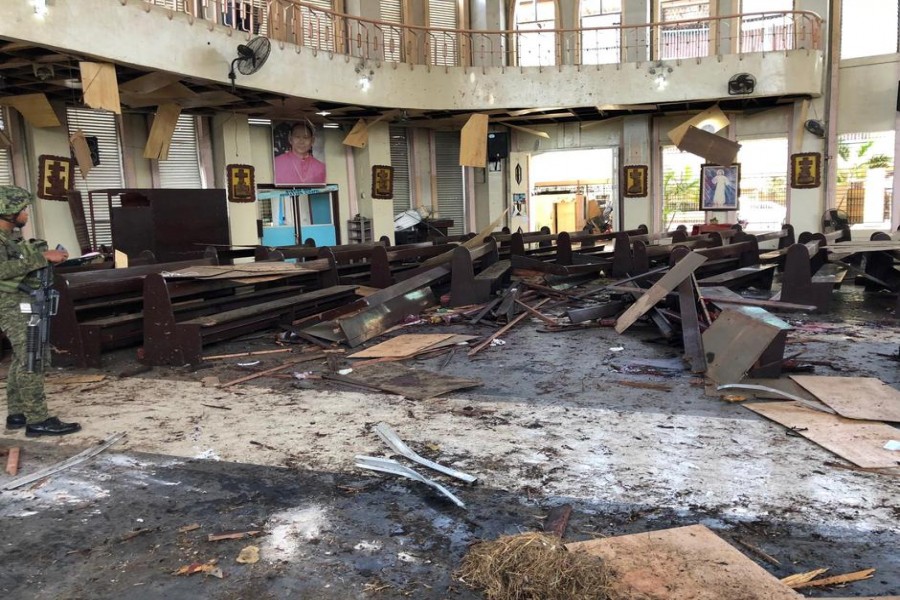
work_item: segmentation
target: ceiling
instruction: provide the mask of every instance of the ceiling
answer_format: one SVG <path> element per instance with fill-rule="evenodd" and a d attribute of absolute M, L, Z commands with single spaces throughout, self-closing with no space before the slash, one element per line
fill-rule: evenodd
<path fill-rule="evenodd" d="M 150 113 L 161 103 L 176 102 L 189 114 L 210 114 L 223 111 L 242 113 L 254 118 L 283 119 L 307 118 L 316 123 L 335 122 L 347 130 L 360 118 L 385 120 L 394 125 L 459 130 L 473 111 L 428 111 L 409 109 L 356 106 L 294 97 L 237 87 L 232 91 L 230 85 L 120 65 L 115 65 L 123 111 Z M 0 38 L 0 97 L 43 92 L 51 101 L 59 101 L 71 106 L 83 106 L 79 62 L 92 58 Z M 526 128 L 561 123 L 579 123 L 583 125 L 625 115 L 678 113 L 702 110 L 712 105 L 714 101 L 687 103 L 620 105 L 531 109 L 509 108 L 486 111 L 492 124 Z M 792 97 L 738 97 L 718 102 L 724 111 L 763 111 L 796 99 Z M 238 74 L 238 84 L 244 75 Z"/>

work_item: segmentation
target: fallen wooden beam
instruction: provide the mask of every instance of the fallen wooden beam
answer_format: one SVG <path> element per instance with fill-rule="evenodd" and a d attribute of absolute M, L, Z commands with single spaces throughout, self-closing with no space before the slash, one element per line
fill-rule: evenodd
<path fill-rule="evenodd" d="M 476 354 L 489 345 L 495 339 L 513 327 L 530 314 L 525 312 L 515 318 L 506 325 L 489 336 L 483 341 L 469 351 L 467 355 L 472 356 Z M 533 307 L 535 310 L 551 300 L 548 297 L 539 302 Z"/>
<path fill-rule="evenodd" d="M 692 274 L 701 265 L 707 261 L 706 257 L 692 252 L 677 263 L 637 300 L 618 320 L 615 328 L 618 333 L 622 333 L 626 330 L 639 318 L 649 311 L 661 300 Z"/>
<path fill-rule="evenodd" d="M 315 352 L 309 354 L 303 355 L 298 359 L 290 361 L 278 366 L 233 380 L 219 385 L 218 388 L 224 388 L 278 372 L 291 366 L 305 362 L 326 358 L 327 354 L 323 352 Z"/>

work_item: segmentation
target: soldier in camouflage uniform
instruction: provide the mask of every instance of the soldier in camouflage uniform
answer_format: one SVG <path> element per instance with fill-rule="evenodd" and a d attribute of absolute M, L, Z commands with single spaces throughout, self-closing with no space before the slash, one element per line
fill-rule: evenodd
<path fill-rule="evenodd" d="M 13 355 L 7 378 L 7 393 L 8 415 L 5 423 L 8 429 L 26 428 L 26 436 L 63 435 L 80 431 L 78 423 L 66 423 L 49 415 L 44 392 L 43 373 L 28 373 L 25 366 L 26 356 L 26 334 L 29 315 L 22 313 L 20 304 L 30 302 L 29 289 L 35 289 L 39 284 L 36 271 L 52 263 L 60 263 L 68 257 L 67 252 L 60 250 L 44 250 L 45 246 L 22 240 L 20 236 L 14 236 L 14 229 L 23 227 L 28 222 L 28 207 L 33 198 L 29 191 L 15 186 L 0 186 L 0 329 L 10 341 Z"/>

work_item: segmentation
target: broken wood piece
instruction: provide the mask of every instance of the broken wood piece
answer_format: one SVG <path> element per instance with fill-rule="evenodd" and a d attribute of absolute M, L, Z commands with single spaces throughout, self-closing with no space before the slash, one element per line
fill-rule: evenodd
<path fill-rule="evenodd" d="M 806 572 L 794 574 L 780 579 L 780 581 L 786 585 L 793 588 L 794 586 L 803 584 L 828 571 L 828 568 L 821 568 Z"/>
<path fill-rule="evenodd" d="M 868 579 L 872 577 L 876 569 L 870 568 L 850 573 L 819 579 L 815 579 L 794 585 L 790 585 L 793 589 L 797 589 L 813 587 L 820 587 L 843 584 Z"/>
<path fill-rule="evenodd" d="M 328 356 L 323 352 L 315 352 L 306 354 L 295 360 L 289 361 L 278 366 L 233 380 L 228 382 L 219 384 L 218 388 L 224 388 L 228 387 L 280 371 L 297 364 L 314 360 L 322 359 Z"/>
<path fill-rule="evenodd" d="M 691 281 L 697 296 L 698 303 L 701 309 L 706 325 L 711 325 L 712 321 L 710 314 L 706 306 L 705 299 L 698 283 L 695 272 L 691 276 Z"/>
<path fill-rule="evenodd" d="M 703 297 L 707 301 L 718 305 L 727 304 L 742 306 L 748 306 L 759 307 L 777 311 L 783 311 L 812 312 L 818 309 L 815 305 L 810 305 L 768 300 L 746 298 L 734 293 L 728 296 L 723 296 L 710 290 L 717 289 L 708 287 Z M 645 294 L 650 290 L 633 287 L 623 286 L 607 286 L 610 291 L 624 293 Z"/>
<path fill-rule="evenodd" d="M 611 301 L 601 305 L 569 310 L 567 316 L 570 322 L 574 324 L 616 316 L 625 310 L 625 303 L 621 301 Z"/>
<path fill-rule="evenodd" d="M 522 313 L 516 317 L 506 325 L 492 334 L 468 352 L 468 356 L 473 356 L 489 345 L 495 339 L 513 327 L 526 317 L 530 313 Z M 537 303 L 533 308 L 537 309 L 551 300 L 549 298 L 545 298 Z"/>
<path fill-rule="evenodd" d="M 374 457 L 362 456 L 356 456 L 355 459 L 357 467 L 393 474 L 408 478 L 425 484 L 435 489 L 448 498 L 455 504 L 461 508 L 465 508 L 465 504 L 445 487 L 413 470 L 406 467 L 394 460 Z"/>
<path fill-rule="evenodd" d="M 348 358 L 406 358 L 421 352 L 451 337 L 455 334 L 403 334 L 349 355 Z"/>
<path fill-rule="evenodd" d="M 771 396 L 775 396 L 786 399 L 795 401 L 809 408 L 830 414 L 836 414 L 836 412 L 828 407 L 820 403 L 810 401 L 802 397 L 780 390 L 770 387 L 759 385 L 739 383 L 737 384 L 730 384 L 720 385 L 716 387 L 717 391 L 736 389 L 741 389 L 765 392 Z"/>
<path fill-rule="evenodd" d="M 263 355 L 281 353 L 288 353 L 294 351 L 290 348 L 280 348 L 282 349 L 277 349 L 257 351 L 252 351 L 228 354 L 207 356 L 200 357 L 203 360 L 214 360 L 235 358 L 242 357 Z"/>
<path fill-rule="evenodd" d="M 791 375 L 790 378 L 843 417 L 853 419 L 900 422 L 900 392 L 875 377 L 850 377 Z"/>
<path fill-rule="evenodd" d="M 690 278 L 684 280 L 678 285 L 680 316 L 684 351 L 693 373 L 704 373 L 707 369 L 707 360 L 704 351 L 697 308 L 698 298 L 698 292 L 692 282 L 695 276 L 691 274 Z"/>
<path fill-rule="evenodd" d="M 85 450 L 78 454 L 68 459 L 24 477 L 12 481 L 3 486 L 2 490 L 11 490 L 34 482 L 72 467 L 85 461 L 102 452 L 116 443 L 125 437 L 126 433 L 116 433 L 107 440 L 99 445 Z"/>
<path fill-rule="evenodd" d="M 199 529 L 201 527 L 199 523 L 196 523 L 184 526 L 177 529 L 177 533 L 185 533 Z"/>
<path fill-rule="evenodd" d="M 375 433 L 392 449 L 396 452 L 417 463 L 468 483 L 473 483 L 477 481 L 477 477 L 468 474 L 445 466 L 422 457 L 406 445 L 398 435 L 386 423 L 382 422 L 375 426 Z"/>
<path fill-rule="evenodd" d="M 514 299 L 515 303 L 523 308 L 533 316 L 538 318 L 551 325 L 558 325 L 557 321 L 541 313 L 519 299 Z"/>
<path fill-rule="evenodd" d="M 552 508 L 545 519 L 543 527 L 544 532 L 553 534 L 560 538 L 563 538 L 573 509 L 570 504 L 563 504 L 563 505 Z"/>
<path fill-rule="evenodd" d="M 120 538 L 120 542 L 124 542 L 149 532 L 156 530 L 156 528 L 140 528 L 124 535 Z"/>
<path fill-rule="evenodd" d="M 6 469 L 6 473 L 11 476 L 16 476 L 18 472 L 20 455 L 20 447 L 11 447 L 7 456 Z"/>
<path fill-rule="evenodd" d="M 256 536 L 260 534 L 262 530 L 247 530 L 245 531 L 229 532 L 218 534 L 209 534 L 206 541 L 212 542 L 226 540 L 238 540 Z"/>
<path fill-rule="evenodd" d="M 707 261 L 706 256 L 691 252 L 669 270 L 617 320 L 616 331 L 621 334 L 626 330 L 639 318 L 649 311 L 670 292 L 695 271 L 701 265 Z"/>
<path fill-rule="evenodd" d="M 778 560 L 759 548 L 742 540 L 735 538 L 734 541 L 754 555 L 768 563 L 779 567 L 781 564 Z"/>

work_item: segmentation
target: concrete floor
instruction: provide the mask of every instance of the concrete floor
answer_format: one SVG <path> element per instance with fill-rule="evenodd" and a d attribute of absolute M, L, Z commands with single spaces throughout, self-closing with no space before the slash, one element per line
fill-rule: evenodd
<path fill-rule="evenodd" d="M 833 597 L 900 594 L 900 506 L 896 476 L 850 471 L 839 457 L 740 406 L 705 395 L 703 384 L 683 368 L 679 350 L 656 341 L 651 327 L 637 326 L 620 336 L 610 329 L 546 334 L 535 320 L 505 335 L 506 344 L 468 359 L 463 351 L 408 365 L 484 380 L 481 388 L 424 401 L 342 390 L 320 381 L 298 390 L 290 379 L 257 379 L 230 395 L 216 393 L 215 403 L 232 406 L 230 426 L 240 429 L 242 411 L 271 412 L 276 423 L 264 433 L 247 430 L 246 438 L 280 450 L 290 446 L 290 460 L 271 451 L 243 462 L 204 460 L 168 449 L 166 443 L 113 447 L 96 459 L 33 486 L 0 495 L 0 597 L 9 598 L 478 598 L 452 575 L 470 542 L 538 528 L 549 509 L 567 502 L 575 508 L 566 539 L 571 541 L 703 522 L 742 550 L 748 543 L 779 559 L 780 566 L 756 560 L 777 577 L 828 566 L 834 574 L 875 567 L 875 576 L 842 589 L 813 590 L 810 597 Z M 796 329 L 789 338 L 788 354 L 803 351 L 802 359 L 829 361 L 840 370 L 816 366 L 816 374 L 874 376 L 900 389 L 900 333 L 886 298 L 867 298 L 848 285 L 838 294 L 836 310 L 827 316 L 787 316 Z M 369 428 L 387 420 L 416 451 L 479 476 L 479 486 L 465 486 L 439 477 L 468 504 L 461 510 L 419 483 L 354 469 L 353 454 L 387 454 Z M 147 404 L 134 387 L 163 386 L 173 396 L 203 377 L 234 378 L 226 364 L 194 373 L 161 368 L 135 378 L 113 380 L 105 390 L 103 432 L 115 430 L 119 395 L 132 413 Z M 7 433 L 0 446 L 22 445 L 25 473 L 74 454 L 78 440 L 25 442 L 21 434 Z M 216 559 L 226 578 L 172 575 L 181 565 Z M 255 540 L 206 541 L 207 534 L 251 529 L 264 532 Z M 252 543 L 261 547 L 261 561 L 251 565 L 234 563 L 239 550 Z M 133 350 L 109 356 L 108 375 L 133 366 Z M 489 331 L 456 325 L 422 327 L 407 331 L 478 333 Z M 216 351 L 271 348 L 268 338 L 217 347 Z M 652 383 L 669 389 L 636 389 L 627 383 Z M 213 420 L 212 409 L 184 417 Z M 178 529 L 195 522 L 201 529 L 179 534 Z M 280 401 L 293 417 L 273 412 Z M 89 391 L 80 402 L 94 402 Z"/>

